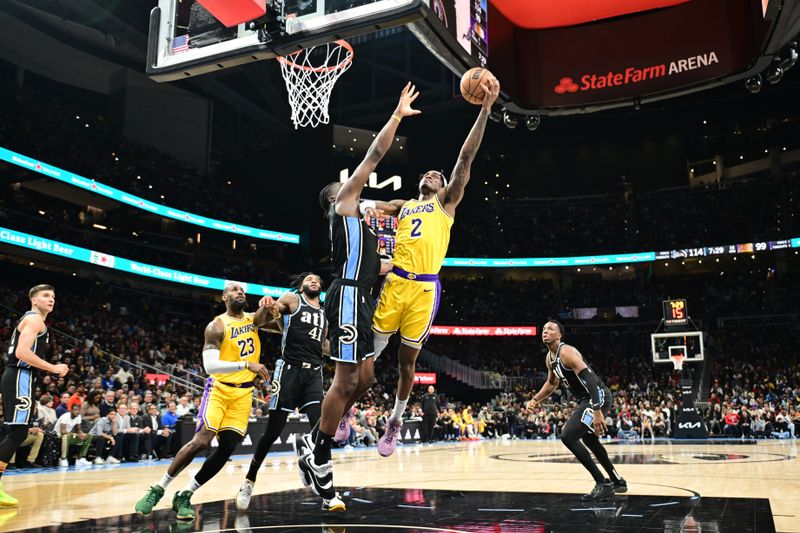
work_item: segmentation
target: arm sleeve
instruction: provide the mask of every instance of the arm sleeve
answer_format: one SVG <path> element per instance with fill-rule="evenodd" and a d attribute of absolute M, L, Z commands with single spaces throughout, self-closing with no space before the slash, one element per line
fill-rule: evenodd
<path fill-rule="evenodd" d="M 600 387 L 600 383 L 595 374 L 587 367 L 580 372 L 578 376 L 585 386 L 590 396 L 593 409 L 600 409 L 604 403 Z"/>
<path fill-rule="evenodd" d="M 236 371 L 243 370 L 246 366 L 246 362 L 241 362 L 237 361 L 233 362 L 220 360 L 220 351 L 216 349 L 208 349 L 203 351 L 203 362 L 205 370 L 208 374 L 236 372 Z"/>

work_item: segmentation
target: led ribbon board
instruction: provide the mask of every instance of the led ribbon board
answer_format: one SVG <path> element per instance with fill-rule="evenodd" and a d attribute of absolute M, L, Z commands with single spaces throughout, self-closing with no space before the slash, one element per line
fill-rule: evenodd
<path fill-rule="evenodd" d="M 0 226 L 0 243 L 4 243 L 57 256 L 97 265 L 114 270 L 194 287 L 222 291 L 226 283 L 235 280 L 229 280 L 201 275 L 148 264 L 112 255 L 9 229 Z M 279 296 L 291 290 L 290 288 L 264 285 L 236 281 L 241 284 L 247 294 L 259 296 Z"/>
<path fill-rule="evenodd" d="M 214 219 L 162 205 L 84 177 L 1 147 L 0 148 L 0 160 L 13 164 L 62 182 L 154 214 L 210 229 L 256 238 L 293 244 L 299 244 L 299 235 L 257 228 Z"/>

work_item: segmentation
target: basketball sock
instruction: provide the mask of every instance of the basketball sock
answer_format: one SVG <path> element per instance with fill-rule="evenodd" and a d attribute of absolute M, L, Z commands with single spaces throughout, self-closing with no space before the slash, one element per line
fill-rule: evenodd
<path fill-rule="evenodd" d="M 319 424 L 320 426 L 319 419 L 316 424 L 313 427 L 310 433 L 312 442 L 316 443 L 319 430 Z"/>
<path fill-rule="evenodd" d="M 167 473 L 165 473 L 161 479 L 157 484 L 158 485 L 165 489 L 166 489 L 171 482 L 176 478 L 172 476 L 171 476 Z"/>
<path fill-rule="evenodd" d="M 621 480 L 622 478 L 615 469 L 609 458 L 606 450 L 595 434 L 587 434 L 582 437 L 583 441 L 600 463 L 609 476 L 612 481 L 617 482 Z"/>
<path fill-rule="evenodd" d="M 396 396 L 394 407 L 389 419 L 397 421 L 402 421 L 402 416 L 406 408 L 408 402 L 408 398 L 405 400 L 401 400 Z"/>
<path fill-rule="evenodd" d="M 189 481 L 184 489 L 184 491 L 188 491 L 193 493 L 201 487 L 201 484 L 196 481 L 195 477 L 191 477 Z"/>
<path fill-rule="evenodd" d="M 317 437 L 315 441 L 314 456 L 314 460 L 315 464 L 320 465 L 324 464 L 331 460 L 331 449 L 333 441 L 333 436 L 325 433 L 318 429 Z"/>
<path fill-rule="evenodd" d="M 601 483 L 605 481 L 604 477 L 601 473 L 592 459 L 591 455 L 585 445 L 579 440 L 561 440 L 590 473 L 594 479 L 596 483 Z"/>

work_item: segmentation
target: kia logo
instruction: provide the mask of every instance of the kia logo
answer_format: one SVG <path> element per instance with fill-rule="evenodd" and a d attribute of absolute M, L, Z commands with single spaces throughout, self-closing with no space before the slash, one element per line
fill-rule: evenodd
<path fill-rule="evenodd" d="M 685 422 L 687 423 L 679 423 L 678 426 L 681 429 L 696 429 L 701 427 L 701 422 L 697 422 L 693 423 Z"/>
<path fill-rule="evenodd" d="M 568 77 L 565 77 L 560 79 L 559 85 L 555 86 L 554 92 L 558 94 L 563 94 L 567 92 L 573 93 L 578 91 L 579 87 L 576 83 L 573 82 L 572 78 Z"/>

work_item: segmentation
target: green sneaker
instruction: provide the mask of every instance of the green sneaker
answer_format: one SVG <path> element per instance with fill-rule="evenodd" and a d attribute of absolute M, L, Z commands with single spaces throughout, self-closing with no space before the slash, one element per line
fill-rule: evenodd
<path fill-rule="evenodd" d="M 172 508 L 176 513 L 176 518 L 179 520 L 193 520 L 195 517 L 195 511 L 191 503 L 190 499 L 193 493 L 189 491 L 181 491 L 175 493 L 172 503 Z"/>
<path fill-rule="evenodd" d="M 12 496 L 6 493 L 3 489 L 2 482 L 0 482 L 0 506 L 7 507 L 12 507 L 18 505 L 18 500 Z"/>
<path fill-rule="evenodd" d="M 135 511 L 142 516 L 149 516 L 155 506 L 164 495 L 165 489 L 159 485 L 153 485 L 148 491 L 135 505 Z"/>

